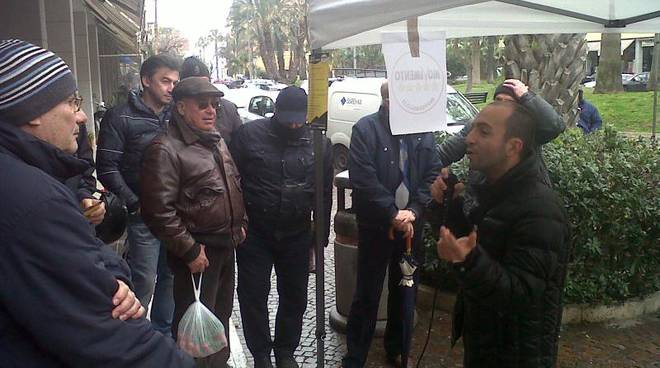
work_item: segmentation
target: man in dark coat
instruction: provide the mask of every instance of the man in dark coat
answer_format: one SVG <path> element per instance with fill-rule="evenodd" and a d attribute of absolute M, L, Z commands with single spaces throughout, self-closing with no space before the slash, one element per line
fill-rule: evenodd
<path fill-rule="evenodd" d="M 366 360 L 376 323 L 378 307 L 385 275 L 389 264 L 389 277 L 388 316 L 384 342 L 388 360 L 396 360 L 401 354 L 402 339 L 401 298 L 399 283 L 402 278 L 399 262 L 404 252 L 405 237 L 412 236 L 413 254 L 421 264 L 423 260 L 422 237 L 423 213 L 428 203 L 432 200 L 429 188 L 439 169 L 439 163 L 435 150 L 435 141 L 432 133 L 412 134 L 393 136 L 390 129 L 388 88 L 385 82 L 381 87 L 382 104 L 378 112 L 362 118 L 353 127 L 348 165 L 350 179 L 353 189 L 353 208 L 356 214 L 359 234 L 357 283 L 347 327 L 347 354 L 343 360 L 343 368 L 362 367 Z M 390 239 L 388 235 L 391 227 L 396 230 L 395 239 Z M 419 278 L 415 271 L 414 282 L 415 293 Z"/>
<path fill-rule="evenodd" d="M 143 218 L 150 229 L 168 248 L 168 261 L 174 274 L 174 291 L 175 309 L 172 334 L 177 337 L 178 325 L 185 312 L 194 300 L 190 274 L 204 272 L 200 299 L 219 319 L 225 327 L 225 335 L 229 338 L 229 319 L 233 307 L 234 285 L 234 248 L 244 240 L 247 223 L 240 185 L 240 177 L 226 145 L 216 129 L 216 108 L 219 103 L 220 93 L 205 77 L 189 77 L 181 81 L 173 91 L 175 105 L 168 133 L 155 138 L 145 152 L 141 183 L 142 187 L 141 205 Z M 219 368 L 226 366 L 230 351 L 228 348 L 197 361 L 199 366 Z"/>
<path fill-rule="evenodd" d="M 311 129 L 306 125 L 307 95 L 303 89 L 296 87 L 287 87 L 279 93 L 275 106 L 274 116 L 246 123 L 233 133 L 230 150 L 242 177 L 243 194 L 249 221 L 246 241 L 237 250 L 238 280 L 238 295 L 246 343 L 254 358 L 256 368 L 272 367 L 270 352 L 274 350 L 277 368 L 294 368 L 299 367 L 293 356 L 300 342 L 303 316 L 307 303 L 310 248 L 313 244 L 312 217 L 315 190 L 314 161 L 321 158 L 324 162 L 323 193 L 324 234 L 316 234 L 327 245 L 330 226 L 333 175 L 331 145 L 329 139 L 324 140 L 324 158 L 314 157 Z M 270 278 L 274 266 L 277 277 L 279 301 L 275 326 L 275 338 L 271 340 L 267 301 L 271 283 Z"/>
<path fill-rule="evenodd" d="M 464 367 L 552 367 L 556 365 L 558 337 L 562 313 L 562 296 L 565 279 L 569 236 L 566 216 L 562 202 L 556 194 L 538 175 L 539 160 L 534 152 L 534 123 L 531 113 L 518 103 L 496 102 L 483 109 L 473 122 L 471 130 L 466 139 L 470 168 L 483 174 L 482 181 L 468 183 L 468 189 L 474 193 L 476 205 L 462 211 L 460 197 L 452 203 L 455 227 L 451 230 L 442 226 L 438 246 L 439 257 L 452 263 L 460 286 L 454 311 L 452 344 L 462 336 L 465 350 Z M 436 190 L 436 201 L 441 199 L 443 190 Z M 465 210 L 467 217 L 461 218 Z"/>
<path fill-rule="evenodd" d="M 87 117 L 80 109 L 81 102 L 73 76 L 67 65 L 53 53 L 20 40 L 0 40 L 0 171 L 4 177 L 0 185 L 0 366 L 10 367 L 194 367 L 193 359 L 177 349 L 172 340 L 155 331 L 144 317 L 144 309 L 133 294 L 127 264 L 108 247 L 95 237 L 93 228 L 82 212 L 75 194 L 62 183 L 67 179 L 89 169 L 88 163 L 72 155 L 77 149 L 78 126 L 85 123 Z"/>
<path fill-rule="evenodd" d="M 116 106 L 106 112 L 100 126 L 97 156 L 97 175 L 104 187 L 118 196 L 125 202 L 129 212 L 127 230 L 128 253 L 127 258 L 138 297 L 144 306 L 148 306 L 153 296 L 151 315 L 151 320 L 157 330 L 165 334 L 170 334 L 174 308 L 172 289 L 173 277 L 167 265 L 166 250 L 145 225 L 140 212 L 140 177 L 143 153 L 156 135 L 166 132 L 171 113 L 172 90 L 179 79 L 180 60 L 166 54 L 153 55 L 142 63 L 140 74 L 143 90 L 130 92 L 127 104 Z"/>
<path fill-rule="evenodd" d="M 589 134 L 594 132 L 597 130 L 602 128 L 602 119 L 597 108 L 591 103 L 584 99 L 583 94 L 583 90 L 578 90 L 578 98 L 579 120 L 577 124 L 578 127 L 581 128 L 584 134 Z"/>

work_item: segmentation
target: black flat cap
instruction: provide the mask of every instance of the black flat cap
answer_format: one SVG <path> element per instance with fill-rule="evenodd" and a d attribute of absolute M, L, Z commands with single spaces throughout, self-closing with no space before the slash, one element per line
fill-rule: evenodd
<path fill-rule="evenodd" d="M 209 82 L 208 78 L 204 77 L 189 77 L 180 81 L 175 87 L 172 92 L 173 98 L 175 101 L 179 101 L 184 98 L 205 95 L 215 95 L 222 97 L 224 94 Z"/>

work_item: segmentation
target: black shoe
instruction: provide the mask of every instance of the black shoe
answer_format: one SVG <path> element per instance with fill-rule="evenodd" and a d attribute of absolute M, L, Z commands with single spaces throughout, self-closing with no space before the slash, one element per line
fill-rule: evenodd
<path fill-rule="evenodd" d="M 258 357 L 254 357 L 254 368 L 273 368 L 273 367 L 270 356 L 262 356 Z"/>
<path fill-rule="evenodd" d="M 292 355 L 287 355 L 285 356 L 276 356 L 276 367 L 279 368 L 299 368 L 298 364 Z"/>
<path fill-rule="evenodd" d="M 401 359 L 401 354 L 387 353 L 386 356 L 387 363 L 391 366 L 396 368 L 400 368 L 402 366 Z"/>

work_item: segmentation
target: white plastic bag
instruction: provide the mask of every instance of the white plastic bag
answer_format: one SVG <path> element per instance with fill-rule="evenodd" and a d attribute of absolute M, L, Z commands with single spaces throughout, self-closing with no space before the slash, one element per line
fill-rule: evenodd
<path fill-rule="evenodd" d="M 203 272 L 199 280 L 199 286 L 196 285 L 193 274 L 191 274 L 195 300 L 189 307 L 178 324 L 177 344 L 180 348 L 195 358 L 205 357 L 218 352 L 228 345 L 223 324 L 208 308 L 204 306 L 200 300 L 201 287 Z"/>

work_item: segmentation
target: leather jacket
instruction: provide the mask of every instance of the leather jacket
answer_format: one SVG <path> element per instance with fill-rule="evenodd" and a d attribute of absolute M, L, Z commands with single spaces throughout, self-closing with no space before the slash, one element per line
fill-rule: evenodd
<path fill-rule="evenodd" d="M 141 185 L 141 202 L 142 216 L 149 229 L 164 243 L 168 250 L 188 263 L 196 258 L 200 251 L 200 244 L 219 247 L 236 246 L 245 239 L 241 227 L 247 227 L 247 223 L 239 173 L 223 139 L 207 143 L 186 123 L 178 112 L 173 112 L 169 132 L 155 138 L 144 154 Z"/>

